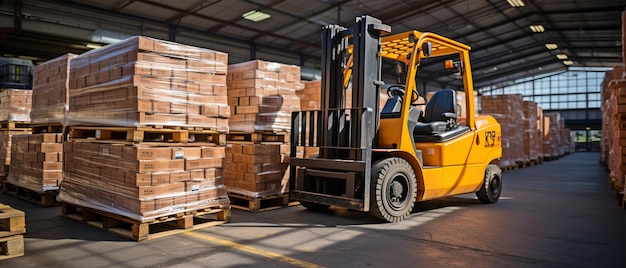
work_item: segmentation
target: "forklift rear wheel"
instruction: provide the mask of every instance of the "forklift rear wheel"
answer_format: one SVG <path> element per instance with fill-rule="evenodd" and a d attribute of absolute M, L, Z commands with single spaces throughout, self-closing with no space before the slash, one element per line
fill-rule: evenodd
<path fill-rule="evenodd" d="M 379 161 L 372 167 L 372 175 L 370 199 L 370 213 L 374 216 L 382 220 L 389 222 L 399 222 L 406 218 L 411 212 L 415 203 L 417 192 L 417 185 L 415 173 L 410 164 L 404 159 L 397 157 L 391 157 Z"/>
<path fill-rule="evenodd" d="M 501 170 L 498 166 L 493 164 L 489 164 L 485 171 L 485 176 L 484 181 L 481 187 L 477 193 L 476 191 L 477 198 L 483 203 L 493 203 L 497 202 L 500 196 L 502 188 L 502 174 Z"/>
<path fill-rule="evenodd" d="M 331 206 L 330 205 L 315 203 L 303 201 L 300 201 L 300 204 L 309 210 L 316 211 L 322 211 L 327 209 Z"/>

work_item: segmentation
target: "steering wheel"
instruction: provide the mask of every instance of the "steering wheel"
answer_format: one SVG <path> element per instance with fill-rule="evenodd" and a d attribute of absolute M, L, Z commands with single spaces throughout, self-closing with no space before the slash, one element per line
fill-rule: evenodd
<path fill-rule="evenodd" d="M 391 98 L 398 96 L 403 99 L 405 92 L 405 86 L 403 85 L 392 85 L 388 87 L 387 91 L 387 95 Z M 413 88 L 412 100 L 411 98 L 411 103 L 416 102 L 419 98 L 419 94 L 417 90 Z"/>

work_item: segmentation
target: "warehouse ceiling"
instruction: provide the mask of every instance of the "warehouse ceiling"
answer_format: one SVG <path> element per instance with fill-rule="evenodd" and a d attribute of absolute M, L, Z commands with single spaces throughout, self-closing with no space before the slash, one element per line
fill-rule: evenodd
<path fill-rule="evenodd" d="M 622 62 L 622 13 L 626 5 L 626 0 L 336 0 L 176 0 L 116 0 L 12 1 L 0 0 L 2 20 L 0 27 L 0 52 L 5 55 L 24 56 L 45 60 L 68 52 L 81 53 L 89 46 L 109 43 L 124 37 L 140 34 L 206 47 L 228 52 L 232 63 L 257 58 L 300 65 L 316 69 L 320 67 L 320 27 L 329 24 L 352 25 L 356 17 L 367 14 L 380 19 L 391 27 L 393 33 L 414 29 L 425 32 L 433 32 L 466 43 L 472 47 L 471 56 L 475 84 L 477 88 L 501 85 L 520 79 L 565 70 L 569 67 L 611 67 Z M 443 86 L 456 86 L 459 82 L 452 74 L 432 72 L 425 65 L 421 78 Z M 252 11 L 268 14 L 270 18 L 257 22 L 243 18 L 244 14 Z"/>

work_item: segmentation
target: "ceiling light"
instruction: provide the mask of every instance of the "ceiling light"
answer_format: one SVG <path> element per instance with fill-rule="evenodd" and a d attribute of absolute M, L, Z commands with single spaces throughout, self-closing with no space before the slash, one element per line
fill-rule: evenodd
<path fill-rule="evenodd" d="M 102 45 L 90 43 L 89 43 L 85 46 L 88 48 L 92 49 L 96 49 L 102 47 Z"/>
<path fill-rule="evenodd" d="M 572 65 L 573 63 L 574 62 L 570 60 L 567 60 L 563 61 L 563 64 L 566 65 Z"/>
<path fill-rule="evenodd" d="M 250 10 L 252 11 L 247 12 L 242 15 L 243 18 L 254 22 L 259 22 L 263 20 L 267 19 L 271 17 L 271 15 L 260 11 L 254 10 Z"/>
<path fill-rule="evenodd" d="M 32 60 L 36 60 L 40 59 L 38 57 L 26 56 L 18 56 L 19 59 Z"/>
<path fill-rule="evenodd" d="M 553 43 L 549 43 L 545 45 L 547 49 L 553 50 L 558 48 L 558 45 Z"/>
<path fill-rule="evenodd" d="M 508 3 L 513 7 L 521 7 L 525 6 L 525 3 L 521 0 L 507 0 Z"/>
<path fill-rule="evenodd" d="M 543 26 L 541 25 L 531 25 L 530 28 L 533 32 L 537 33 L 544 32 L 545 30 Z"/>
<path fill-rule="evenodd" d="M 558 54 L 555 56 L 559 59 L 563 60 L 568 58 L 569 57 L 565 54 Z"/>

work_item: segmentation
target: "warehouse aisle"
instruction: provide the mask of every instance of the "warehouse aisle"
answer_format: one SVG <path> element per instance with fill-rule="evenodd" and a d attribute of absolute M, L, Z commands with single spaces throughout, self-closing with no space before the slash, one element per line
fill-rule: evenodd
<path fill-rule="evenodd" d="M 626 239 L 626 211 L 617 205 L 613 190 L 609 187 L 607 173 L 598 163 L 599 154 L 580 152 L 536 166 L 505 172 L 503 196 L 497 204 L 482 205 L 471 194 L 416 204 L 415 211 L 406 221 L 393 224 L 382 224 L 365 214 L 334 208 L 324 213 L 310 212 L 299 206 L 252 214 L 234 209 L 232 223 L 141 242 L 134 242 L 60 216 L 60 207 L 41 208 L 1 194 L 0 201 L 27 212 L 26 256 L 0 262 L 0 267 L 288 267 L 390 267 L 619 267 L 625 264 Z"/>

